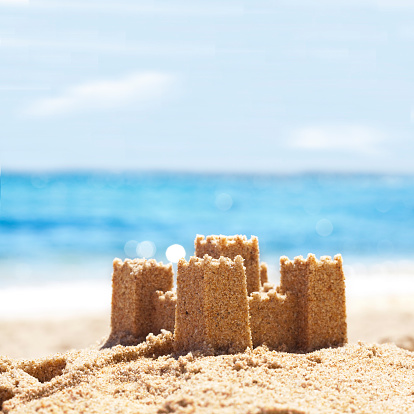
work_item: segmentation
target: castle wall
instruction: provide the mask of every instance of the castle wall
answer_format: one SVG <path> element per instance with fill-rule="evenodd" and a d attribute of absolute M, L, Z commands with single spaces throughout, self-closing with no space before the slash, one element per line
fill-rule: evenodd
<path fill-rule="evenodd" d="M 257 237 L 253 236 L 249 240 L 244 236 L 237 235 L 235 236 L 219 236 L 213 235 L 205 237 L 198 235 L 195 240 L 195 256 L 202 258 L 206 254 L 215 259 L 219 259 L 222 256 L 227 257 L 233 260 L 238 255 L 243 257 L 246 270 L 247 289 L 248 295 L 252 292 L 260 290 L 259 250 L 259 246 Z"/>
<path fill-rule="evenodd" d="M 289 292 L 285 295 L 282 295 L 273 290 L 266 292 L 254 292 L 249 298 L 250 325 L 251 329 L 253 345 L 255 347 L 265 344 L 271 349 L 279 350 L 289 352 L 293 352 L 297 349 L 296 324 L 296 296 Z"/>
<path fill-rule="evenodd" d="M 153 333 L 156 335 L 160 333 L 162 329 L 167 330 L 173 333 L 174 332 L 175 318 L 175 311 L 177 299 L 176 293 L 171 291 L 165 292 L 160 291 L 156 291 L 153 295 L 154 311 L 153 330 L 154 329 Z"/>

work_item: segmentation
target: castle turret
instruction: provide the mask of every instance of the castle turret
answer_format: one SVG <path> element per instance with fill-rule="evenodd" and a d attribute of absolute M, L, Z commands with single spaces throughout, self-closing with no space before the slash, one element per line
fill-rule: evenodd
<path fill-rule="evenodd" d="M 174 337 L 175 347 L 178 352 L 185 352 L 195 350 L 203 350 L 218 353 L 222 352 L 229 353 L 242 352 L 248 347 L 252 347 L 245 273 L 242 256 L 236 256 L 234 260 L 223 257 L 215 260 L 206 254 L 203 258 L 191 257 L 189 263 L 182 259 L 178 262 L 177 285 L 177 300 Z"/>
<path fill-rule="evenodd" d="M 158 334 L 156 325 L 154 297 L 156 291 L 162 291 L 166 292 L 171 290 L 173 286 L 173 273 L 172 264 L 164 265 L 153 260 L 137 259 L 132 260 L 127 259 L 123 262 L 119 259 L 115 259 L 113 263 L 112 288 L 111 336 L 111 338 L 117 338 L 118 343 L 129 342 L 145 338 L 150 333 Z"/>
<path fill-rule="evenodd" d="M 296 316 L 295 327 L 297 342 L 297 349 L 305 351 L 310 351 L 316 349 L 333 346 L 341 346 L 347 342 L 347 332 L 344 273 L 342 267 L 342 255 L 336 255 L 333 260 L 328 256 L 323 256 L 318 261 L 313 254 L 309 254 L 306 260 L 301 256 L 296 257 L 292 262 L 285 256 L 280 258 L 281 270 L 281 282 L 279 290 L 281 294 L 291 293 L 296 296 Z"/>
<path fill-rule="evenodd" d="M 195 240 L 195 255 L 201 258 L 206 254 L 217 260 L 221 256 L 227 257 L 233 260 L 238 254 L 244 259 L 244 265 L 246 270 L 247 290 L 248 294 L 260 290 L 259 249 L 258 238 L 253 236 L 248 240 L 246 236 L 237 235 L 235 236 L 223 236 L 211 235 L 204 238 L 204 236 L 198 235 Z"/>

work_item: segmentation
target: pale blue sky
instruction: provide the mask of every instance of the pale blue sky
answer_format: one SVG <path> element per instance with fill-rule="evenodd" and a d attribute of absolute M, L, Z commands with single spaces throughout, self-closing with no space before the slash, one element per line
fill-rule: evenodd
<path fill-rule="evenodd" d="M 3 170 L 74 169 L 216 171 L 280 172 L 329 171 L 414 173 L 414 0 L 309 1 L 235 1 L 209 2 L 148 1 L 144 2 L 0 0 L 0 116 L 1 162 Z"/>

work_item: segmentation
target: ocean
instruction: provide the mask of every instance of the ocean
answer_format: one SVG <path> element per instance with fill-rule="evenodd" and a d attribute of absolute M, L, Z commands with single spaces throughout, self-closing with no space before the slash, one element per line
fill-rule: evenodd
<path fill-rule="evenodd" d="M 57 283 L 73 286 L 77 283 L 81 286 L 95 282 L 110 286 L 112 258 L 152 257 L 165 263 L 173 256 L 165 256 L 169 246 L 177 244 L 185 248 L 185 256 L 188 260 L 194 251 L 194 239 L 197 234 L 254 235 L 259 238 L 261 259 L 269 263 L 270 273 L 277 276 L 279 257 L 284 254 L 290 258 L 311 252 L 319 256 L 341 254 L 350 274 L 389 273 L 389 269 L 398 269 L 409 277 L 414 261 L 414 176 L 344 175 L 312 174 L 284 176 L 157 173 L 3 173 L 1 177 L 0 256 L 0 289 L 36 288 Z"/>

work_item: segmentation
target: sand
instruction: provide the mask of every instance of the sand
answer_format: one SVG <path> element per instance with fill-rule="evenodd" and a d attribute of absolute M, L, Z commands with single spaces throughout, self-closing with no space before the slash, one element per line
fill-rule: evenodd
<path fill-rule="evenodd" d="M 351 296 L 347 298 L 348 328 L 349 345 L 334 349 L 324 349 L 306 354 L 293 354 L 270 351 L 263 347 L 234 355 L 208 356 L 195 353 L 184 356 L 174 354 L 171 335 L 151 336 L 147 342 L 134 347 L 117 347 L 99 351 L 99 344 L 108 336 L 110 329 L 110 310 L 98 314 L 86 313 L 81 316 L 50 317 L 0 321 L 0 355 L 8 355 L 0 358 L 0 399 L 4 401 L 2 413 L 129 413 L 211 412 L 269 413 L 335 413 L 350 412 L 363 413 L 414 412 L 414 351 L 414 331 L 414 295 L 395 295 Z M 388 340 L 392 344 L 378 344 Z"/>
<path fill-rule="evenodd" d="M 109 314 L 95 315 L 74 318 L 0 322 L 0 355 L 9 355 L 0 359 L 0 398 L 4 400 L 3 413 L 119 413 L 219 412 L 262 413 L 316 413 L 355 412 L 359 413 L 414 412 L 414 353 L 398 347 L 394 344 L 373 344 L 387 339 L 413 350 L 414 316 L 414 297 L 402 297 L 365 298 L 348 300 L 349 345 L 334 349 L 325 349 L 306 354 L 291 354 L 270 351 L 263 347 L 236 355 L 204 356 L 195 353 L 182 356 L 174 354 L 171 335 L 151 336 L 149 341 L 134 347 L 116 347 L 99 352 L 97 340 L 109 334 Z M 38 359 L 29 359 L 56 352 L 64 353 Z M 89 349 L 66 351 L 71 348 L 80 349 L 91 345 Z M 358 343 L 358 338 L 367 341 Z"/>
<path fill-rule="evenodd" d="M 27 362 L 18 360 L 0 359 L 0 398 L 4 399 L 3 408 L 4 413 L 188 413 L 330 413 L 358 412 L 375 413 L 407 413 L 414 411 L 414 353 L 398 348 L 394 345 L 371 345 L 362 343 L 331 349 L 324 349 L 307 354 L 293 354 L 271 351 L 263 346 L 234 355 L 207 356 L 194 353 L 183 356 L 173 355 L 173 342 L 171 333 L 165 332 L 156 337 L 150 334 L 146 342 L 134 347 L 117 346 L 107 350 L 75 351 L 41 360 Z"/>
<path fill-rule="evenodd" d="M 110 330 L 110 311 L 98 314 L 88 313 L 82 316 L 48 317 L 44 317 L 40 319 L 20 319 L 0 321 L 0 355 L 7 356 L 13 358 L 37 358 L 74 349 L 82 349 L 97 345 L 105 335 L 106 337 Z"/>

